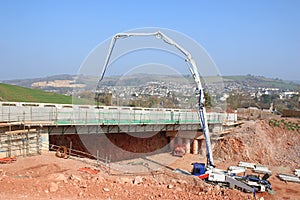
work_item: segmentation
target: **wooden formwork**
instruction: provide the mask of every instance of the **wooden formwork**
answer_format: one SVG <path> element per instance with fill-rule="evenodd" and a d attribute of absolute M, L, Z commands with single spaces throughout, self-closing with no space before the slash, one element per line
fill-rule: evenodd
<path fill-rule="evenodd" d="M 39 131 L 35 129 L 26 129 L 9 131 L 5 131 L 5 132 L 0 134 L 0 157 L 8 157 L 23 156 L 27 156 L 32 155 L 41 154 L 42 147 L 42 143 L 40 131 Z"/>

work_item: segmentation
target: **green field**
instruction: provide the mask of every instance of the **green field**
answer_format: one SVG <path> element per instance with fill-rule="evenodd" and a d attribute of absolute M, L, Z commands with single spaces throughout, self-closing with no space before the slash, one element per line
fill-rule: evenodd
<path fill-rule="evenodd" d="M 18 86 L 1 83 L 0 84 L 0 100 L 3 101 L 24 102 L 32 102 L 49 103 L 68 104 L 72 104 L 72 98 L 73 97 L 60 94 L 42 91 L 42 90 L 26 88 Z M 82 104 L 89 103 L 84 100 L 80 99 L 76 99 L 76 103 L 81 104 Z"/>

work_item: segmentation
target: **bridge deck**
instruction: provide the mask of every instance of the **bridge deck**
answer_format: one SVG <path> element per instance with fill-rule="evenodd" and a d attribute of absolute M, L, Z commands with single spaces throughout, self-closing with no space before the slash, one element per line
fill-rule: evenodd
<path fill-rule="evenodd" d="M 132 125 L 155 124 L 199 124 L 197 112 L 195 110 L 183 109 L 153 108 L 118 107 L 102 106 L 104 107 L 96 107 L 89 105 L 84 106 L 80 105 L 42 104 L 35 103 L 7 102 L 0 102 L 0 122 L 22 122 L 27 121 L 52 122 L 56 125 L 83 125 L 87 124 L 94 125 L 100 124 L 113 125 Z M 207 116 L 209 124 L 220 123 L 220 124 L 227 123 L 235 123 L 237 120 L 237 115 L 234 113 L 208 113 Z"/>

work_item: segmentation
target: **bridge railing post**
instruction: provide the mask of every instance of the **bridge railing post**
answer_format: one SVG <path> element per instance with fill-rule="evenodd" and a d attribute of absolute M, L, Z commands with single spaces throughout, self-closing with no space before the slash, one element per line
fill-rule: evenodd
<path fill-rule="evenodd" d="M 97 123 L 100 123 L 100 109 L 98 109 L 98 118 Z"/>
<path fill-rule="evenodd" d="M 58 109 L 56 107 L 55 114 L 55 120 L 57 124 L 58 121 Z"/>
<path fill-rule="evenodd" d="M 142 121 L 142 113 L 140 113 L 140 117 L 139 122 L 141 125 Z"/>
<path fill-rule="evenodd" d="M 120 125 L 121 115 L 121 111 L 119 109 L 118 116 L 118 125 Z"/>
<path fill-rule="evenodd" d="M 85 122 L 86 125 L 88 121 L 88 116 L 87 111 L 86 109 Z"/>
<path fill-rule="evenodd" d="M 9 104 L 8 109 L 9 107 L 8 118 L 9 123 L 11 121 L 10 118 L 10 105 Z"/>
<path fill-rule="evenodd" d="M 30 121 L 32 121 L 32 107 L 30 107 Z"/>

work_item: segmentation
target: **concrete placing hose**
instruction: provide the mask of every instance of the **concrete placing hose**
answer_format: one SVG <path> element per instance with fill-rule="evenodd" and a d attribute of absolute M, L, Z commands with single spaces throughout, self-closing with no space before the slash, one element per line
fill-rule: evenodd
<path fill-rule="evenodd" d="M 55 155 L 60 158 L 66 158 L 66 160 L 69 156 L 67 153 L 67 147 L 63 146 L 59 146 L 57 150 L 56 149 L 56 154 Z"/>

